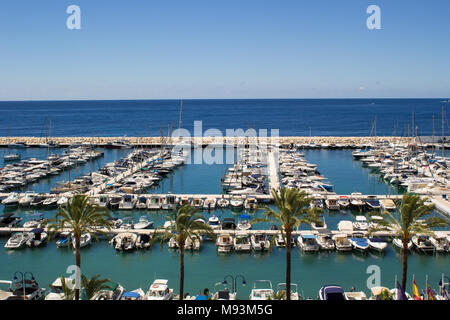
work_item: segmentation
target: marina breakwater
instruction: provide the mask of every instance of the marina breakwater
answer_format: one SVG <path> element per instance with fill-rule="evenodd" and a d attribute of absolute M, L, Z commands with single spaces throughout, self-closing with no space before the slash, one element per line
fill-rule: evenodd
<path fill-rule="evenodd" d="M 206 136 L 202 137 L 186 137 L 182 138 L 183 142 L 206 145 L 211 144 L 240 144 L 253 141 L 261 143 L 299 144 L 325 144 L 344 145 L 348 147 L 358 147 L 367 145 L 371 145 L 376 141 L 386 141 L 397 144 L 404 144 L 413 143 L 416 139 L 409 137 L 363 137 L 343 137 L 335 136 L 323 137 L 319 136 L 313 137 L 300 136 L 266 137 L 247 137 L 243 136 L 231 137 L 215 137 Z M 31 147 L 52 141 L 57 145 L 62 146 L 68 146 L 82 143 L 103 146 L 116 141 L 125 141 L 132 145 L 152 145 L 175 144 L 182 139 L 174 137 L 171 142 L 169 137 L 96 137 L 0 137 L 0 146 L 7 146 L 12 143 L 22 142 Z"/>

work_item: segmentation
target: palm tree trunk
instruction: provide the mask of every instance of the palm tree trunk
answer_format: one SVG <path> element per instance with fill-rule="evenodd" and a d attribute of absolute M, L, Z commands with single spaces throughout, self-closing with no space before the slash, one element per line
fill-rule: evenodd
<path fill-rule="evenodd" d="M 290 301 L 290 293 L 291 273 L 291 232 L 287 230 L 286 235 L 286 300 Z"/>
<path fill-rule="evenodd" d="M 180 293 L 179 300 L 183 300 L 184 288 L 184 243 L 180 244 L 179 243 L 180 253 L 180 285 L 179 283 L 180 289 Z"/>
<path fill-rule="evenodd" d="M 406 291 L 407 265 L 408 249 L 408 245 L 409 239 L 403 239 L 403 249 L 402 268 L 402 287 L 404 291 L 405 293 Z"/>
<path fill-rule="evenodd" d="M 79 288 L 80 283 L 81 263 L 80 245 L 80 241 L 81 235 L 77 233 L 75 233 L 75 239 L 76 243 L 75 247 L 76 255 L 76 264 L 77 268 L 76 273 L 76 277 L 75 284 L 76 282 L 75 293 L 75 300 L 80 300 L 80 286 Z"/>

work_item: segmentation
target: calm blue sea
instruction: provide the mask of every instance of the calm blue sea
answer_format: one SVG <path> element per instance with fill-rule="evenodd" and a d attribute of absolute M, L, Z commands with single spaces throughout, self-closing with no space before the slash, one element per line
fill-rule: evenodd
<path fill-rule="evenodd" d="M 223 132 L 227 129 L 247 128 L 266 129 L 279 129 L 282 136 L 367 136 L 371 134 L 372 122 L 376 116 L 377 136 L 406 136 L 408 132 L 408 124 L 412 129 L 412 120 L 414 112 L 414 126 L 418 126 L 418 135 L 432 135 L 433 115 L 435 116 L 435 128 L 437 136 L 441 134 L 442 107 L 448 108 L 450 104 L 444 99 L 262 99 L 258 100 L 241 99 L 237 100 L 183 100 L 182 127 L 192 131 L 194 120 L 203 121 L 203 129 L 216 128 Z M 167 134 L 170 122 L 177 129 L 180 115 L 180 100 L 131 100 L 129 101 L 40 101 L 18 102 L 0 102 L 0 136 L 45 136 L 48 127 L 52 136 L 159 136 L 162 128 Z M 450 132 L 447 120 L 445 120 L 445 134 Z M 449 111 L 445 110 L 445 119 Z"/>

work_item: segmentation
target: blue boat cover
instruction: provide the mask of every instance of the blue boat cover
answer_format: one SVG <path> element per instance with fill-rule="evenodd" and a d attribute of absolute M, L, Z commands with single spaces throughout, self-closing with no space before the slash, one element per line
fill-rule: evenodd
<path fill-rule="evenodd" d="M 245 214 L 241 215 L 238 217 L 241 219 L 250 219 L 250 215 L 243 215 Z"/>
<path fill-rule="evenodd" d="M 134 292 L 126 292 L 121 296 L 126 297 L 138 298 L 141 296 L 138 293 Z"/>

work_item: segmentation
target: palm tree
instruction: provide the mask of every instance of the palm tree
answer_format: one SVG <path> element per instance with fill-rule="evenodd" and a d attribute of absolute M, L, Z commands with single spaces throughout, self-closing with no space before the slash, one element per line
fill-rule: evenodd
<path fill-rule="evenodd" d="M 63 274 L 61 277 L 61 287 L 64 301 L 65 300 L 73 300 L 75 295 L 75 290 L 73 289 L 74 285 L 74 283 L 73 281 L 69 281 L 68 283 L 71 285 L 68 285 L 65 277 Z M 58 292 L 60 290 L 56 290 L 51 284 L 50 287 L 54 290 Z"/>
<path fill-rule="evenodd" d="M 206 235 L 214 240 L 215 236 L 213 230 L 210 226 L 198 220 L 199 219 L 204 219 L 203 215 L 198 213 L 197 209 L 188 205 L 183 205 L 177 210 L 175 210 L 165 219 L 174 221 L 176 222 L 162 231 L 164 232 L 159 232 L 156 230 L 155 235 L 152 239 L 152 244 L 159 239 L 161 244 L 166 240 L 168 240 L 174 236 L 177 244 L 178 244 L 180 256 L 180 281 L 179 286 L 180 288 L 179 299 L 182 300 L 184 291 L 184 261 L 185 243 L 188 238 L 193 242 L 197 239 L 201 239 L 202 235 Z"/>
<path fill-rule="evenodd" d="M 49 235 L 51 238 L 56 234 L 66 231 L 72 232 L 75 243 L 75 252 L 77 271 L 77 286 L 75 289 L 75 299 L 80 300 L 80 290 L 79 286 L 80 282 L 81 259 L 80 250 L 80 241 L 82 233 L 89 233 L 97 238 L 97 233 L 104 233 L 99 227 L 107 228 L 108 232 L 111 228 L 111 224 L 107 219 L 111 217 L 107 209 L 91 203 L 88 196 L 84 195 L 76 195 L 68 202 L 66 206 L 60 208 L 54 219 L 49 220 L 50 224 L 48 225 Z"/>
<path fill-rule="evenodd" d="M 401 202 L 396 201 L 396 214 L 386 211 L 382 212 L 383 220 L 379 220 L 369 219 L 376 224 L 369 229 L 368 234 L 369 236 L 381 231 L 393 232 L 394 236 L 402 240 L 402 288 L 406 291 L 408 247 L 408 244 L 413 236 L 422 234 L 432 236 L 435 234 L 430 228 L 448 225 L 448 221 L 439 217 L 434 217 L 424 218 L 432 213 L 434 205 L 424 205 L 425 200 L 421 199 L 420 196 L 405 193 Z M 379 212 L 371 212 L 368 216 L 379 215 Z"/>
<path fill-rule="evenodd" d="M 312 199 L 303 191 L 291 188 L 281 188 L 279 194 L 276 190 L 272 189 L 271 192 L 277 211 L 272 208 L 267 206 L 263 207 L 264 210 L 262 218 L 252 220 L 255 222 L 271 222 L 279 225 L 280 227 L 281 234 L 286 245 L 286 299 L 290 301 L 291 267 L 291 249 L 292 233 L 295 227 L 298 229 L 301 224 L 306 224 L 310 225 L 313 221 L 316 223 L 320 221 L 320 216 L 321 210 L 317 208 L 311 208 L 310 206 Z"/>
<path fill-rule="evenodd" d="M 97 293 L 102 290 L 108 289 L 112 288 L 106 284 L 112 280 L 108 279 L 97 279 L 101 276 L 99 274 L 95 274 L 91 279 L 86 279 L 88 278 L 84 275 L 81 276 L 81 281 L 86 297 L 87 300 L 89 300 Z"/>

